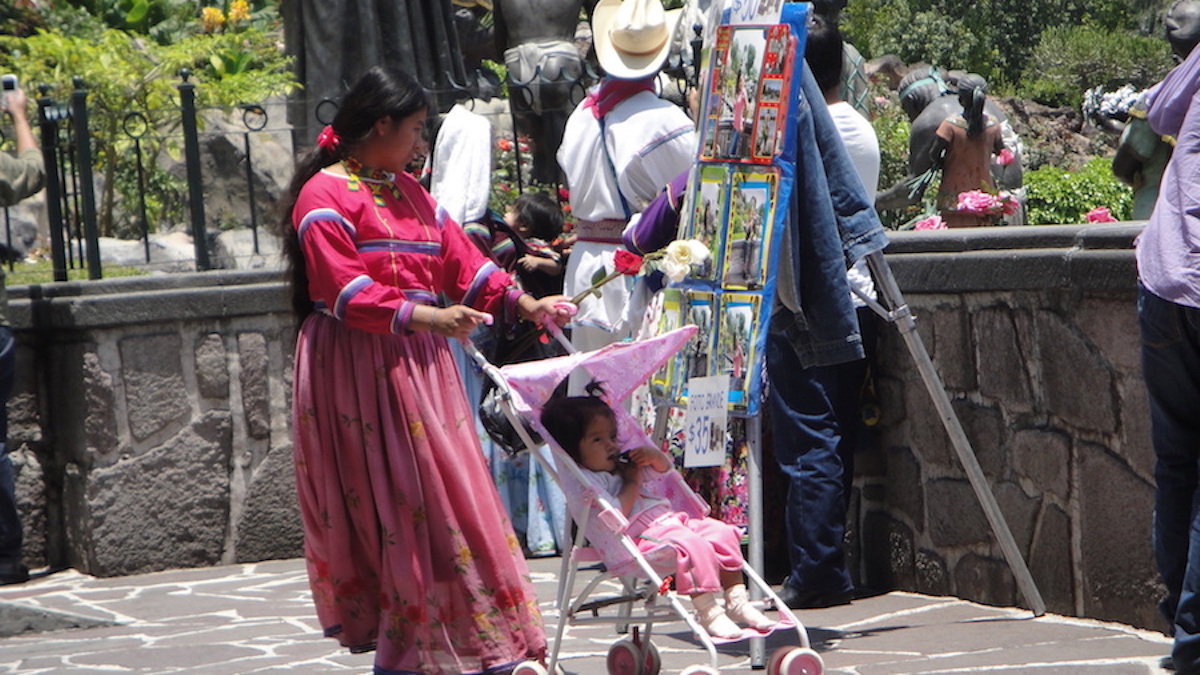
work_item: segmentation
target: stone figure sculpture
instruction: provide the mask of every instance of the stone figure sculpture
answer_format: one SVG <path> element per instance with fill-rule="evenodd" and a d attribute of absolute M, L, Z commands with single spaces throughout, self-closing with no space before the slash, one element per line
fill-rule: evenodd
<path fill-rule="evenodd" d="M 504 61 L 508 70 L 509 101 L 519 130 L 531 139 L 533 158 L 533 178 L 536 183 L 560 183 L 560 173 L 555 155 L 561 142 L 566 120 L 591 83 L 589 71 L 574 41 L 583 0 L 495 0 L 493 5 L 496 43 L 504 46 Z"/>
<path fill-rule="evenodd" d="M 909 169 L 908 176 L 876 197 L 876 208 L 880 210 L 901 208 L 919 202 L 922 195 L 912 193 L 913 182 L 933 166 L 931 152 L 937 141 L 936 131 L 943 121 L 952 116 L 962 114 L 963 108 L 957 98 L 955 71 L 947 73 L 933 66 L 914 67 L 900 82 L 899 91 L 901 105 L 911 122 L 909 145 Z M 1002 109 L 989 98 L 984 109 L 987 115 L 1000 122 L 1006 146 L 1013 151 L 1014 161 L 1007 166 L 993 165 L 993 179 L 999 188 L 1007 190 L 1018 190 L 1022 184 L 1021 154 L 1019 141 Z"/>
<path fill-rule="evenodd" d="M 1129 111 L 1129 118 L 1124 127 L 1113 161 L 1112 169 L 1115 176 L 1134 190 L 1133 219 L 1142 220 L 1149 218 L 1156 201 L 1163 172 L 1172 154 L 1173 146 L 1168 140 L 1153 132 L 1146 120 L 1145 91 Z M 1200 0 L 1177 0 L 1169 10 L 1165 20 L 1166 36 L 1178 61 L 1184 60 L 1200 41 Z"/>
<path fill-rule="evenodd" d="M 451 85 L 451 80 L 465 83 L 466 79 L 451 3 L 444 0 L 350 0 L 334 3 L 311 0 L 290 0 L 281 3 L 287 51 L 293 58 L 297 79 L 303 87 L 290 97 L 289 114 L 298 146 L 311 144 L 319 130 L 333 118 L 338 100 L 358 77 L 373 65 L 389 63 L 413 74 L 424 88 L 432 92 L 439 111 L 448 111 L 458 94 Z"/>

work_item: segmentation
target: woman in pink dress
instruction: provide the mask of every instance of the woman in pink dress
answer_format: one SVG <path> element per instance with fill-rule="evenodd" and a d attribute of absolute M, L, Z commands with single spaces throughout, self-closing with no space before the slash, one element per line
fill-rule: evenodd
<path fill-rule="evenodd" d="M 446 338 L 463 339 L 491 314 L 566 321 L 561 296 L 537 300 L 519 291 L 509 276 L 484 258 L 459 227 L 404 168 L 421 145 L 429 103 L 418 82 L 402 71 L 378 66 L 368 71 L 345 97 L 332 124 L 321 133 L 317 147 L 299 160 L 289 193 L 287 253 L 291 263 L 293 302 L 302 321 L 295 350 L 293 424 L 296 482 L 305 533 L 307 567 L 318 618 L 326 633 L 354 652 L 376 650 L 375 673 L 498 673 L 545 653 L 546 638 L 527 568 L 482 456 L 469 406 Z"/>

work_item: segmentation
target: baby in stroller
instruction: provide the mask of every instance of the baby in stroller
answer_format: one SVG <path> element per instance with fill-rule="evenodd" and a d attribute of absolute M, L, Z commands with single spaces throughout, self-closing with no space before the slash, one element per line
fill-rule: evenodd
<path fill-rule="evenodd" d="M 776 624 L 752 605 L 742 574 L 745 563 L 741 553 L 741 534 L 737 528 L 714 518 L 694 518 L 672 509 L 667 499 L 655 491 L 657 477 L 673 470 L 672 460 L 660 450 L 649 446 L 634 448 L 623 455 L 617 437 L 616 414 L 601 397 L 601 386 L 593 381 L 586 396 L 558 396 L 551 398 L 544 408 L 540 419 L 543 426 L 574 461 L 611 495 L 631 523 L 626 531 L 644 552 L 667 543 L 675 550 L 677 566 L 674 577 L 677 592 L 690 597 L 697 612 L 697 621 L 714 638 L 735 639 L 743 634 L 736 621 L 760 631 L 769 631 Z M 717 591 L 724 591 L 724 609 L 716 600 Z"/>

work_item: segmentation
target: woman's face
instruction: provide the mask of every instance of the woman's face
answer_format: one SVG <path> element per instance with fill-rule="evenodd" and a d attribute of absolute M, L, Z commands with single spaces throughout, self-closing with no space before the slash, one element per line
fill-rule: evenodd
<path fill-rule="evenodd" d="M 403 118 L 384 117 L 377 121 L 374 128 L 376 134 L 373 141 L 378 157 L 375 167 L 396 173 L 402 173 L 414 159 L 428 147 L 424 134 L 427 112 L 423 110 Z"/>
<path fill-rule="evenodd" d="M 620 448 L 617 439 L 617 432 L 615 420 L 607 415 L 596 415 L 586 426 L 584 435 L 579 444 L 580 462 L 583 467 L 589 470 L 599 472 L 614 472 L 617 467 Z"/>

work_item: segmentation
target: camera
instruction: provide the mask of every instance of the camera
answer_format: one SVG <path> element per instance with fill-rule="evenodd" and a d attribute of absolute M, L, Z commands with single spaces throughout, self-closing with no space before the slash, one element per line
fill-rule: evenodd
<path fill-rule="evenodd" d="M 8 93 L 17 89 L 18 83 L 18 77 L 14 74 L 6 74 L 0 77 L 0 110 L 8 110 L 7 105 Z"/>

